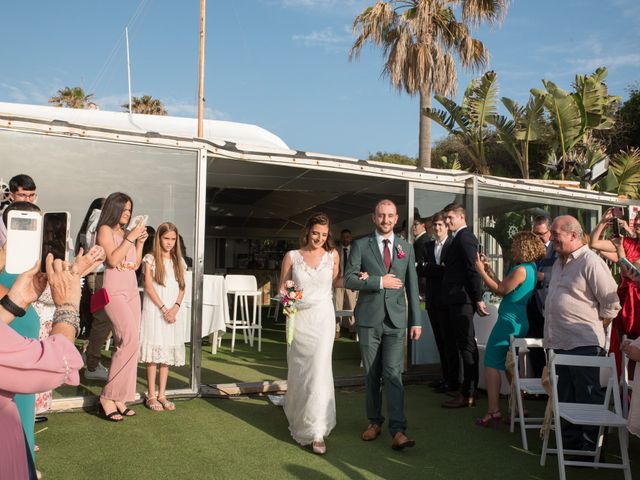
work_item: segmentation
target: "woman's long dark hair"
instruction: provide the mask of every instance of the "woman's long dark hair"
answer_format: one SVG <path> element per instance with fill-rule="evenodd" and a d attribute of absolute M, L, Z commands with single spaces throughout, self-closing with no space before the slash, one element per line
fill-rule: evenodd
<path fill-rule="evenodd" d="M 334 243 L 330 229 L 330 219 L 326 214 L 319 212 L 317 213 L 313 213 L 308 219 L 301 233 L 300 240 L 300 247 L 303 248 L 308 245 L 310 232 L 313 226 L 318 225 L 327 226 L 329 229 L 326 241 L 322 247 L 327 251 L 332 251 L 334 248 Z"/>
<path fill-rule="evenodd" d="M 76 255 L 78 252 L 80 247 L 87 249 L 87 245 L 81 245 L 81 236 L 85 235 L 88 227 L 88 223 L 92 213 L 95 209 L 102 210 L 103 203 L 105 202 L 105 197 L 101 197 L 93 200 L 88 208 L 88 209 L 76 237 L 75 247 Z"/>
<path fill-rule="evenodd" d="M 130 196 L 124 193 L 116 192 L 108 196 L 104 203 L 98 223 L 98 230 L 102 225 L 106 225 L 112 228 L 119 224 L 123 212 L 127 202 L 131 203 L 131 219 L 133 215 L 133 202 Z"/>

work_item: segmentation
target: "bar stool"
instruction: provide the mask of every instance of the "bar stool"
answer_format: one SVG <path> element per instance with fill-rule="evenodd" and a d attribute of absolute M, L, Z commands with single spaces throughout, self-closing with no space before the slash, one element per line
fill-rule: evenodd
<path fill-rule="evenodd" d="M 231 352 L 233 352 L 235 347 L 236 330 L 242 330 L 245 343 L 247 343 L 247 336 L 249 341 L 250 346 L 253 347 L 254 337 L 257 330 L 258 337 L 258 351 L 261 352 L 261 340 L 262 322 L 261 307 L 262 291 L 257 289 L 257 281 L 254 275 L 227 275 L 225 278 L 225 287 L 227 294 L 233 295 L 233 312 L 228 325 L 232 332 Z M 250 299 L 253 299 L 252 309 L 250 311 Z M 238 318 L 238 309 L 240 314 Z"/>

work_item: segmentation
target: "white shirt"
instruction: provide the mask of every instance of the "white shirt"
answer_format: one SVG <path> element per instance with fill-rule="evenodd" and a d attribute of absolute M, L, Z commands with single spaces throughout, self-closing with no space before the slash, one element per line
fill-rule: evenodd
<path fill-rule="evenodd" d="M 439 265 L 441 260 L 441 255 L 444 243 L 446 242 L 447 238 L 445 237 L 442 241 L 436 240 L 435 239 L 434 255 L 436 263 L 437 264 Z"/>
<path fill-rule="evenodd" d="M 389 240 L 388 248 L 390 253 L 391 261 L 393 264 L 393 256 L 392 251 L 394 243 L 394 235 L 393 231 L 389 236 L 383 237 L 376 229 L 375 235 L 377 244 L 382 258 L 384 261 L 384 251 L 385 245 L 383 241 L 385 239 Z M 382 277 L 380 279 L 380 290 L 384 289 Z"/>

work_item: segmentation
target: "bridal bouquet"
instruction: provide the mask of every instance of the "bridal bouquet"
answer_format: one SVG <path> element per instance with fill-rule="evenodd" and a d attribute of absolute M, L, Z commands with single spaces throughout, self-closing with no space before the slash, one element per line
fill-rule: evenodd
<path fill-rule="evenodd" d="M 280 302 L 283 308 L 283 313 L 287 318 L 286 337 L 288 345 L 291 345 L 293 339 L 294 329 L 294 319 L 298 309 L 298 305 L 303 297 L 302 292 L 291 279 L 285 282 L 285 290 L 281 296 Z"/>

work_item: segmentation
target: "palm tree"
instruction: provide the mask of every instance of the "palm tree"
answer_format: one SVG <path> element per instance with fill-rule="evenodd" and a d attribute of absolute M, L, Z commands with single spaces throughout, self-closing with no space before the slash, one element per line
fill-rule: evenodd
<path fill-rule="evenodd" d="M 446 95 L 455 95 L 457 80 L 455 54 L 464 68 L 478 70 L 488 65 L 489 53 L 484 44 L 471 36 L 470 28 L 485 22 L 492 24 L 501 23 L 511 0 L 378 0 L 375 5 L 364 10 L 354 21 L 353 30 L 357 37 L 350 51 L 350 59 L 357 58 L 366 42 L 382 47 L 386 60 L 383 74 L 388 75 L 394 87 L 411 95 L 420 94 L 419 156 L 418 163 L 419 168 L 429 168 L 431 164 L 431 121 L 422 114 L 423 110 L 431 108 L 431 94 Z M 455 9 L 460 11 L 460 20 L 456 19 Z"/>
<path fill-rule="evenodd" d="M 96 104 L 89 99 L 94 96 L 91 94 L 86 94 L 82 87 L 67 87 L 57 91 L 57 95 L 51 97 L 48 102 L 58 107 L 74 108 L 79 109 L 93 109 L 98 108 Z"/>
<path fill-rule="evenodd" d="M 156 99 L 149 95 L 145 95 L 140 97 L 133 96 L 131 106 L 133 114 L 134 113 L 153 115 L 167 115 L 167 112 L 162 102 L 158 99 Z M 121 104 L 123 110 L 127 112 L 129 111 L 129 104 Z"/>

